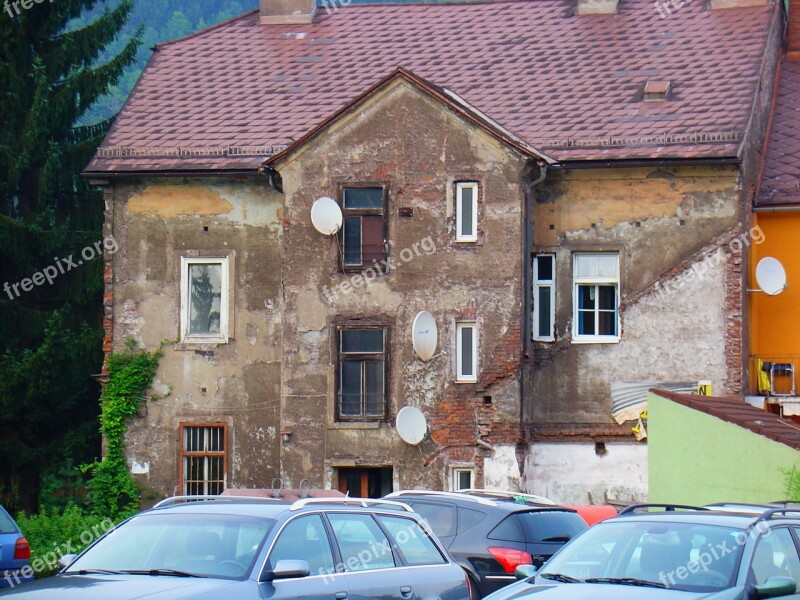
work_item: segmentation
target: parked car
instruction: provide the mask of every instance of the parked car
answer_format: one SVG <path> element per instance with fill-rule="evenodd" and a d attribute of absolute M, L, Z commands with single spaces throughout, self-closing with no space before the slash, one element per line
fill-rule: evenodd
<path fill-rule="evenodd" d="M 342 498 L 301 499 L 294 502 L 246 497 L 218 496 L 210 497 L 179 497 L 168 499 L 122 523 L 76 557 L 65 557 L 63 569 L 58 575 L 0 595 L 20 600 L 138 600 L 279 600 L 304 597 L 325 600 L 379 598 L 387 600 L 469 600 L 466 576 L 411 508 L 401 503 Z"/>
<path fill-rule="evenodd" d="M 0 589 L 12 587 L 34 580 L 33 571 L 24 568 L 29 567 L 31 553 L 29 545 L 16 523 L 5 509 L 0 505 Z"/>
<path fill-rule="evenodd" d="M 543 498 L 528 495 L 484 490 L 472 490 L 468 492 L 436 492 L 416 490 L 407 490 L 386 495 L 387 499 L 402 500 L 423 516 L 457 562 L 469 575 L 473 598 L 477 599 L 515 581 L 515 568 L 522 563 L 540 566 L 567 541 L 589 527 L 575 510 L 557 505 Z"/>
<path fill-rule="evenodd" d="M 493 594 L 486 600 L 551 600 L 591 598 L 597 600 L 753 600 L 760 598 L 800 599 L 797 589 L 800 584 L 800 518 L 788 508 L 772 507 L 757 513 L 723 511 L 673 505 L 635 505 L 622 511 L 618 517 L 608 519 L 594 526 L 568 543 L 539 570 L 531 566 L 521 566 L 517 574 L 522 580 Z"/>

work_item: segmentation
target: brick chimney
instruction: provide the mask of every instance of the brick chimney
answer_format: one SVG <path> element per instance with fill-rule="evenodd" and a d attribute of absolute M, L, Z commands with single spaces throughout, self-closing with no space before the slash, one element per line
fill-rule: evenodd
<path fill-rule="evenodd" d="M 305 24 L 313 22 L 314 17 L 317 9 L 316 0 L 260 0 L 260 24 Z"/>
<path fill-rule="evenodd" d="M 789 0 L 787 36 L 787 59 L 794 61 L 800 61 L 800 0 Z"/>
<path fill-rule="evenodd" d="M 583 15 L 616 14 L 619 0 L 577 0 L 577 15 Z"/>
<path fill-rule="evenodd" d="M 710 7 L 712 10 L 717 9 L 723 9 L 738 8 L 760 6 L 766 6 L 770 0 L 710 0 Z"/>

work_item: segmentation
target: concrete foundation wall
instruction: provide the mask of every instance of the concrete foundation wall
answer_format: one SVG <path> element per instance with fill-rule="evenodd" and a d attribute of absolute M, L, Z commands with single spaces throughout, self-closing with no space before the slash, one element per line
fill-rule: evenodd
<path fill-rule="evenodd" d="M 627 503 L 648 501 L 647 445 L 642 443 L 622 443 L 606 444 L 599 448 L 594 444 L 544 443 L 535 443 L 530 446 L 525 465 L 524 492 L 544 496 L 558 502 L 570 504 L 601 504 L 610 500 Z"/>

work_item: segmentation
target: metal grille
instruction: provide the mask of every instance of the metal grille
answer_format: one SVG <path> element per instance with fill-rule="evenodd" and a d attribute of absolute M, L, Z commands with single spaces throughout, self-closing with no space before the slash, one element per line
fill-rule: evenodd
<path fill-rule="evenodd" d="M 225 425 L 213 425 L 209 426 L 182 426 L 182 447 L 183 491 L 184 495 L 213 495 L 220 494 L 225 490 L 226 457 L 225 446 L 226 442 Z"/>

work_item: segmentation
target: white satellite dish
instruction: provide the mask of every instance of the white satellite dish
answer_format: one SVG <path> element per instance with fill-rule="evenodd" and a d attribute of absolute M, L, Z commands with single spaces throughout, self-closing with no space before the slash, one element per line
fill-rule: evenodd
<path fill-rule="evenodd" d="M 433 316 L 428 311 L 423 311 L 417 314 L 412 327 L 412 344 L 415 351 L 420 358 L 424 361 L 428 361 L 434 356 L 436 349 L 438 337 L 437 325 Z"/>
<path fill-rule="evenodd" d="M 759 288 L 768 295 L 773 296 L 780 294 L 787 286 L 786 272 L 782 264 L 776 259 L 772 257 L 765 257 L 759 261 L 756 268 L 755 277 Z"/>
<path fill-rule="evenodd" d="M 334 199 L 327 197 L 322 197 L 315 201 L 311 210 L 311 217 L 312 223 L 316 230 L 324 235 L 332 235 L 337 233 L 341 228 L 343 221 L 343 217 L 341 209 Z"/>
<path fill-rule="evenodd" d="M 424 415 L 418 408 L 407 406 L 399 410 L 396 421 L 396 428 L 399 435 L 403 441 L 411 445 L 417 445 L 423 441 L 427 433 L 427 422 Z"/>

